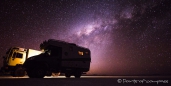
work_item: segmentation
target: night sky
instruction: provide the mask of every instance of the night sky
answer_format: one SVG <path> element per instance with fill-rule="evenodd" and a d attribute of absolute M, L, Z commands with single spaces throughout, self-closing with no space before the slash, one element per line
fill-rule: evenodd
<path fill-rule="evenodd" d="M 0 50 L 1 48 L 0 57 L 4 55 L 8 48 L 16 46 L 21 47 L 35 49 L 40 50 L 39 46 L 44 40 L 53 39 L 63 40 L 63 41 L 75 43 L 79 45 L 90 49 L 92 59 L 90 71 L 88 72 L 89 74 L 110 75 L 127 75 L 150 74 L 167 74 L 171 73 L 171 5 L 170 0 L 60 0 L 37 0 L 33 1 L 29 0 L 21 0 L 17 2 L 16 0 L 4 0 L 0 2 Z M 0 66 L 2 66 L 2 57 L 0 60 L 1 63 Z"/>

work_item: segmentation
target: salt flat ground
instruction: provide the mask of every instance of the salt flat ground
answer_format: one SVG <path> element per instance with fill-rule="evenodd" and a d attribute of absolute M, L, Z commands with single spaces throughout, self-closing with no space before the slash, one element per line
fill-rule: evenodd
<path fill-rule="evenodd" d="M 83 76 L 80 78 L 74 78 L 73 76 L 70 78 L 65 78 L 65 76 L 57 76 L 59 77 L 54 76 L 41 78 L 28 78 L 28 76 L 22 77 L 17 77 L 5 76 L 1 76 L 0 79 L 0 86 L 131 86 L 135 85 L 140 86 L 171 86 L 171 76 Z"/>

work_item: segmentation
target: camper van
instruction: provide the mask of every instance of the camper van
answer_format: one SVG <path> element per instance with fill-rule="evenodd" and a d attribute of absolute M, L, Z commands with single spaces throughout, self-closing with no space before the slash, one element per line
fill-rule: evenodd
<path fill-rule="evenodd" d="M 27 73 L 30 78 L 42 78 L 45 76 L 51 76 L 53 72 L 54 73 L 64 73 L 67 78 L 71 78 L 69 77 L 73 75 L 76 77 L 74 78 L 80 78 L 81 75 L 84 74 L 90 70 L 91 54 L 90 50 L 87 48 L 82 47 L 77 45 L 73 43 L 69 43 L 64 41 L 52 39 L 47 40 L 49 41 L 44 41 L 44 42 L 40 44 L 40 49 L 44 51 L 45 52 L 41 54 L 36 56 L 31 57 L 25 61 L 24 66 L 25 70 L 26 68 Z"/>

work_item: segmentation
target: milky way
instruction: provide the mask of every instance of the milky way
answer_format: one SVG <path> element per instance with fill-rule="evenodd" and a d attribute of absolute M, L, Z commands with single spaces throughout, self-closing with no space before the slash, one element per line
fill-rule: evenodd
<path fill-rule="evenodd" d="M 117 75 L 122 75 L 153 74 L 169 74 L 171 71 L 171 29 L 170 31 L 171 23 L 171 9 L 169 0 L 106 0 L 89 0 L 69 1 L 65 0 L 57 1 L 44 1 L 46 0 L 32 1 L 34 2 L 28 1 L 17 2 L 12 0 L 10 1 L 3 1 L 0 5 L 0 33 L 1 39 L 0 48 L 2 51 L 0 54 L 1 57 L 4 55 L 6 50 L 10 47 L 16 46 L 28 48 L 39 49 L 39 45 L 45 40 L 52 39 L 56 39 L 74 43 L 89 48 L 91 51 L 92 62 L 91 63 L 91 68 L 89 74 Z"/>

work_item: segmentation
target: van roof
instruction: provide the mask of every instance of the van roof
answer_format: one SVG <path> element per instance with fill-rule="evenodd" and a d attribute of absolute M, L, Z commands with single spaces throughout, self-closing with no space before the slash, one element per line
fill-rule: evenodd
<path fill-rule="evenodd" d="M 74 43 L 70 43 L 65 41 L 53 39 L 49 39 L 48 42 L 57 42 L 67 44 L 74 46 L 75 46 L 85 49 L 89 50 L 89 49 L 78 45 Z"/>

